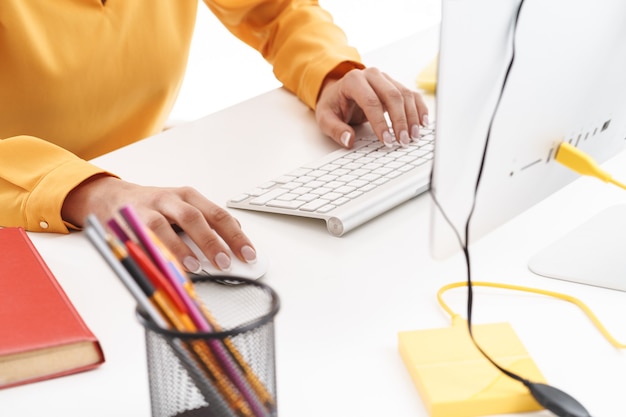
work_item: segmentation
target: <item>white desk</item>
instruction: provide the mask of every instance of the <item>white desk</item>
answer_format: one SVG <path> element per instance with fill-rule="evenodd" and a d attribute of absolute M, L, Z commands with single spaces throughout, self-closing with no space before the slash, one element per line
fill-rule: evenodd
<path fill-rule="evenodd" d="M 321 221 L 232 210 L 257 246 L 271 258 L 270 270 L 263 280 L 277 290 L 283 304 L 276 321 L 279 415 L 284 417 L 355 416 L 423 417 L 427 414 L 397 351 L 397 331 L 446 326 L 450 323 L 435 301 L 435 293 L 442 284 L 465 279 L 460 257 L 439 263 L 429 258 L 428 243 L 429 196 L 424 194 L 338 239 L 329 235 Z M 192 123 L 184 125 L 97 159 L 95 163 L 137 183 L 160 185 L 192 185 L 218 203 L 265 178 L 274 177 L 336 148 L 333 143 L 318 132 L 312 113 L 287 92 L 278 89 Z M 134 302 L 81 232 L 67 236 L 30 234 L 34 242 L 89 326 L 101 341 L 107 362 L 97 370 L 0 392 L 1 416 L 150 416 L 143 329 L 134 318 Z M 510 321 L 549 382 L 577 397 L 596 417 L 626 414 L 626 352 L 614 350 L 576 308 L 559 301 L 532 295 L 477 289 L 475 322 Z M 533 252 L 607 205 L 626 200 L 625 194 L 591 180 L 581 180 L 483 239 L 474 248 L 475 278 L 527 285 L 559 291 L 583 298 L 618 339 L 625 340 L 626 294 L 536 277 L 527 270 L 525 262 Z M 368 59 L 411 86 L 417 73 L 436 53 L 436 33 L 434 29 L 388 47 Z M 606 165 L 617 176 L 626 177 L 626 155 Z M 446 297 L 454 309 L 464 311 L 464 292 L 458 291 Z M 546 411 L 528 415 L 547 417 Z"/>

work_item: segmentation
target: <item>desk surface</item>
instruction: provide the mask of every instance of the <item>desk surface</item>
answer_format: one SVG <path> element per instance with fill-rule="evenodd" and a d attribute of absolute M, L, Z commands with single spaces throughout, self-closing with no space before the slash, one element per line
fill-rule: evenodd
<path fill-rule="evenodd" d="M 423 194 L 340 238 L 329 236 L 322 221 L 232 210 L 255 243 L 272 261 L 265 281 L 281 295 L 281 309 L 276 320 L 277 375 L 279 415 L 291 417 L 348 416 L 384 416 L 405 417 L 428 416 L 397 351 L 397 331 L 448 326 L 449 319 L 436 303 L 435 292 L 444 284 L 465 279 L 463 261 L 458 257 L 437 263 L 429 257 L 428 240 L 430 197 Z M 313 114 L 292 95 L 279 89 L 99 158 L 93 162 L 133 182 L 167 186 L 191 185 L 218 203 L 265 178 L 271 178 L 335 149 L 335 145 L 318 131 Z M 31 234 L 32 239 L 91 329 L 101 342 L 108 362 L 97 370 L 0 392 L 1 415 L 14 416 L 62 415 L 67 416 L 150 416 L 150 410 L 143 330 L 134 317 L 134 302 L 81 232 L 68 235 Z M 477 289 L 475 317 L 476 323 L 510 321 L 549 382 L 575 396 L 596 416 L 622 415 L 626 410 L 623 394 L 626 384 L 626 353 L 610 346 L 580 311 L 564 302 L 533 295 Z M 473 249 L 475 279 L 526 285 L 564 292 L 584 299 L 616 337 L 624 342 L 625 293 L 536 277 L 527 270 L 526 261 L 537 250 L 608 205 L 624 201 L 624 194 L 583 178 L 478 242 Z M 437 29 L 433 28 L 370 55 L 368 63 L 376 64 L 410 86 L 418 72 L 436 53 Z M 606 165 L 611 172 L 626 178 L 626 156 L 619 156 Z M 446 297 L 456 311 L 464 311 L 464 292 L 459 290 Z M 548 417 L 546 411 L 527 415 Z"/>

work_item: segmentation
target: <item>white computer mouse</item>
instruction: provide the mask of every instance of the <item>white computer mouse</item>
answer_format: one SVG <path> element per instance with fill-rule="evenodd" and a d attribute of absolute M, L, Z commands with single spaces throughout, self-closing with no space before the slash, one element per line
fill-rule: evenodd
<path fill-rule="evenodd" d="M 246 278 L 255 280 L 264 276 L 268 269 L 269 265 L 268 258 L 257 250 L 257 255 L 256 262 L 249 263 L 239 260 L 228 248 L 228 253 L 231 258 L 231 269 L 228 271 L 222 271 L 213 265 L 186 233 L 179 234 L 183 240 L 192 250 L 200 262 L 203 271 L 212 276 L 230 276 Z"/>

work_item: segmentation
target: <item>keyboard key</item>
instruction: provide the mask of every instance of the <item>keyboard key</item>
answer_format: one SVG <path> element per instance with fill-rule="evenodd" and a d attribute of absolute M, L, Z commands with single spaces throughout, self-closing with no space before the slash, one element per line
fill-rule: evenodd
<path fill-rule="evenodd" d="M 301 206 L 300 208 L 302 211 L 306 211 L 313 212 L 326 205 L 328 205 L 329 201 L 322 199 L 317 199 L 313 201 L 312 201 Z"/>
<path fill-rule="evenodd" d="M 279 196 L 278 196 L 276 200 L 281 201 L 290 201 L 295 200 L 298 196 L 297 194 L 291 193 L 285 193 Z"/>
<path fill-rule="evenodd" d="M 247 194 L 250 196 L 259 196 L 269 191 L 267 190 L 269 189 L 260 188 L 256 188 L 254 189 Z"/>
<path fill-rule="evenodd" d="M 301 187 L 303 185 L 294 181 L 292 182 L 286 183 L 279 187 L 289 191 L 294 190 Z"/>
<path fill-rule="evenodd" d="M 299 168 L 289 173 L 288 175 L 294 177 L 299 177 L 305 175 L 306 175 L 312 170 L 308 168 Z"/>
<path fill-rule="evenodd" d="M 299 195 L 297 198 L 297 200 L 304 201 L 305 203 L 310 202 L 319 198 L 319 196 L 314 194 L 309 193 L 307 194 Z"/>
<path fill-rule="evenodd" d="M 258 196 L 250 201 L 250 204 L 257 205 L 263 205 L 281 195 L 287 193 L 285 192 L 289 191 L 283 188 L 278 188 L 271 190 L 266 193 L 262 195 Z"/>
<path fill-rule="evenodd" d="M 356 190 L 346 195 L 346 197 L 350 199 L 354 199 L 360 196 L 364 193 L 364 191 Z"/>
<path fill-rule="evenodd" d="M 294 178 L 298 178 L 293 176 L 288 175 L 284 175 L 274 180 L 275 183 L 280 184 L 285 184 L 290 182 L 293 181 Z"/>
<path fill-rule="evenodd" d="M 333 204 L 328 204 L 324 206 L 317 210 L 317 212 L 324 214 L 329 212 L 336 208 L 337 206 Z"/>
<path fill-rule="evenodd" d="M 331 193 L 327 193 L 321 196 L 322 198 L 331 202 L 343 196 L 342 194 L 334 192 L 329 192 Z"/>
<path fill-rule="evenodd" d="M 250 197 L 248 194 L 240 194 L 240 195 L 233 197 L 230 201 L 238 203 L 240 203 L 244 201 Z"/>
<path fill-rule="evenodd" d="M 323 195 L 332 191 L 332 189 L 324 187 L 320 187 L 322 188 L 315 189 L 311 191 L 311 193 L 319 196 Z"/>
<path fill-rule="evenodd" d="M 272 201 L 268 201 L 266 205 L 270 207 L 282 208 L 289 209 L 296 209 L 300 207 L 301 205 L 305 204 L 304 202 L 297 200 L 286 201 L 280 200 L 270 200 Z"/>

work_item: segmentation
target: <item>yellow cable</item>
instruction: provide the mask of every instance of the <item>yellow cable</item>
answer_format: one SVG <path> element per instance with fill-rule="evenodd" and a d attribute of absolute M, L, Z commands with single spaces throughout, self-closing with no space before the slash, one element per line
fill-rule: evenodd
<path fill-rule="evenodd" d="M 488 282 L 473 282 L 472 286 L 478 286 L 529 292 L 557 298 L 571 303 L 579 307 L 588 317 L 604 337 L 616 348 L 621 349 L 626 348 L 626 344 L 621 343 L 614 338 L 606 329 L 592 311 L 581 301 L 575 297 L 560 293 L 544 290 L 514 285 Z M 456 282 L 444 286 L 437 292 L 437 298 L 440 305 L 452 319 L 454 321 L 458 316 L 443 300 L 443 293 L 451 289 L 467 286 L 467 282 Z"/>
<path fill-rule="evenodd" d="M 555 157 L 556 161 L 562 164 L 572 170 L 580 174 L 594 177 L 606 182 L 611 183 L 621 188 L 626 189 L 626 185 L 614 180 L 610 174 L 600 168 L 594 160 L 590 156 L 574 146 L 566 142 L 562 142 L 557 149 Z"/>
<path fill-rule="evenodd" d="M 574 146 L 566 142 L 562 142 L 559 146 L 556 153 L 555 158 L 559 163 L 580 174 L 597 178 L 605 182 L 611 183 L 621 188 L 626 189 L 626 185 L 614 180 L 610 174 L 600 168 L 596 162 L 588 155 Z M 574 297 L 555 292 L 514 285 L 484 282 L 474 282 L 472 286 L 479 286 L 513 290 L 529 292 L 554 297 L 574 304 L 580 308 L 588 317 L 600 332 L 614 347 L 622 349 L 626 348 L 626 344 L 618 342 L 606 329 L 590 309 L 581 301 Z M 451 318 L 453 322 L 460 316 L 449 308 L 447 304 L 443 301 L 443 293 L 451 289 L 467 286 L 467 282 L 457 282 L 445 286 L 440 289 L 437 294 L 438 301 L 441 306 Z"/>
<path fill-rule="evenodd" d="M 611 178 L 609 182 L 623 189 L 626 189 L 626 185 L 623 184 Z"/>

